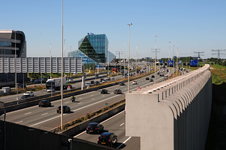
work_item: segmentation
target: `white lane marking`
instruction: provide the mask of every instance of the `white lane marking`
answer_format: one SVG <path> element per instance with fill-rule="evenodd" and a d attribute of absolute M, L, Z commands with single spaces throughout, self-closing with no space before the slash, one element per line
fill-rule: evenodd
<path fill-rule="evenodd" d="M 124 124 L 123 122 L 120 126 L 124 125 Z"/>
<path fill-rule="evenodd" d="M 23 121 L 23 120 L 15 123 L 19 124 L 17 123 L 22 123 Z"/>
<path fill-rule="evenodd" d="M 49 113 L 45 113 L 43 114 L 41 115 L 43 116 L 48 114 Z"/>
<path fill-rule="evenodd" d="M 27 115 L 31 113 L 32 112 L 28 112 L 28 113 L 23 114 L 26 115 Z"/>
<path fill-rule="evenodd" d="M 83 109 L 87 107 L 89 107 L 96 104 L 100 103 L 109 99 L 119 96 L 120 95 L 115 95 L 117 96 L 110 97 L 101 101 L 96 102 L 89 105 L 87 105 L 78 109 L 73 110 L 71 110 L 75 112 L 76 111 Z"/>
<path fill-rule="evenodd" d="M 81 99 L 83 98 L 78 98 Z"/>
<path fill-rule="evenodd" d="M 118 149 L 128 141 L 131 137 L 130 135 L 130 137 L 126 139 L 123 143 L 116 148 L 117 149 Z"/>
<path fill-rule="evenodd" d="M 124 113 L 124 111 L 123 111 L 119 113 L 101 122 L 100 124 L 102 124 L 107 121 L 121 114 L 122 113 Z M 74 138 L 79 136 L 85 133 L 86 131 L 87 130 L 84 131 L 77 135 L 72 138 Z"/>
<path fill-rule="evenodd" d="M 57 116 L 56 116 L 52 118 L 45 120 L 35 124 L 34 124 L 29 127 L 32 127 L 40 124 L 54 119 L 60 117 L 61 115 Z"/>

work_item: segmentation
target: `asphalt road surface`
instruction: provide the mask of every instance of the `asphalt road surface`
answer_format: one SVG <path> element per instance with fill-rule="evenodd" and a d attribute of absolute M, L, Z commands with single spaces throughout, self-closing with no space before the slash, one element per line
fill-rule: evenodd
<path fill-rule="evenodd" d="M 72 102 L 71 103 L 70 98 L 64 98 L 63 100 L 63 104 L 68 106 L 72 109 L 70 113 L 65 113 L 63 119 L 63 123 L 65 123 L 75 119 L 84 115 L 90 112 L 92 112 L 102 108 L 108 103 L 108 105 L 109 105 L 120 100 L 125 98 L 125 93 L 128 91 L 127 82 L 125 86 L 121 86 L 117 85 L 106 88 L 109 92 L 108 94 L 100 94 L 100 90 L 86 93 L 76 96 L 76 102 Z M 61 102 L 60 100 L 56 100 L 58 101 L 53 101 L 51 107 L 42 107 L 34 106 L 19 110 L 7 113 L 6 116 L 6 120 L 12 122 L 21 124 L 29 126 L 46 130 L 49 130 L 60 125 L 60 114 L 57 114 L 56 111 Z M 143 87 L 153 84 L 153 82 L 150 82 L 144 78 L 143 78 L 136 80 L 138 84 L 139 85 L 131 85 L 131 82 L 130 85 L 130 89 L 133 90 L 137 90 L 138 86 Z M 118 88 L 122 90 L 123 94 L 113 94 L 114 90 Z M 158 80 L 162 80 L 165 78 L 157 76 Z M 3 114 L 0 118 L 1 119 L 3 119 Z"/>
<path fill-rule="evenodd" d="M 19 100 L 23 94 L 24 93 L 20 93 L 20 95 L 19 93 L 17 97 L 17 94 L 5 96 L 0 97 L 0 101 L 3 102 L 7 103 L 6 102 L 16 101 L 18 96 Z M 35 97 L 40 96 L 47 94 L 46 90 L 41 90 L 39 91 L 34 91 L 34 95 Z M 76 82 L 78 83 L 74 83 L 70 84 L 72 85 L 72 88 L 77 88 L 81 87 L 81 82 Z M 116 76 L 115 79 L 121 78 L 123 76 Z M 93 81 L 98 81 L 101 79 L 99 78 L 97 79 L 93 79 Z M 54 92 L 58 92 L 61 90 L 57 90 Z M 86 81 L 86 83 L 90 82 L 91 81 Z M 51 95 L 51 92 L 48 93 Z M 103 77 L 101 78 L 105 78 L 107 77 Z M 66 91 L 68 90 L 63 90 Z"/>

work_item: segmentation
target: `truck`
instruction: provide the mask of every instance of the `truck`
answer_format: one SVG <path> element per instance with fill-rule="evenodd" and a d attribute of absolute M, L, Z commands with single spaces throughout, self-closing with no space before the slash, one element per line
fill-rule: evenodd
<path fill-rule="evenodd" d="M 46 82 L 46 89 L 54 88 L 55 89 L 60 89 L 61 85 L 61 78 L 51 78 L 53 79 L 48 79 Z M 66 86 L 66 78 L 63 78 L 63 88 L 67 87 Z"/>

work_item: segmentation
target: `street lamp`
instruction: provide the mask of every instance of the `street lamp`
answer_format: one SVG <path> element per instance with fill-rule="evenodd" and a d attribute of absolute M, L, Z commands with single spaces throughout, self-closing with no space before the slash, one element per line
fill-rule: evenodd
<path fill-rule="evenodd" d="M 62 1 L 62 50 L 61 54 L 62 52 L 61 57 L 61 130 L 63 130 L 63 0 Z"/>
<path fill-rule="evenodd" d="M 158 35 L 155 35 L 155 73 L 156 71 L 156 37 L 158 37 Z M 154 83 L 156 83 L 156 76 L 155 79 Z"/>
<path fill-rule="evenodd" d="M 136 77 L 137 75 L 137 66 L 138 68 L 137 61 L 137 43 L 136 46 Z"/>
<path fill-rule="evenodd" d="M 132 24 L 133 23 L 129 24 L 126 25 L 129 25 L 129 48 L 128 61 L 128 94 L 130 92 L 129 87 L 129 68 L 130 70 L 129 66 L 130 52 L 130 27 Z"/>
<path fill-rule="evenodd" d="M 125 76 L 125 40 L 124 42 L 124 78 Z"/>
<path fill-rule="evenodd" d="M 16 53 L 17 55 L 16 48 L 16 32 L 17 32 L 15 29 L 15 59 L 14 63 L 15 71 L 15 87 L 17 91 L 17 99 L 15 100 L 19 100 L 18 93 L 17 79 L 17 75 L 16 64 L 16 56 L 17 58 Z"/>
<path fill-rule="evenodd" d="M 171 60 L 170 57 L 170 45 L 171 41 L 169 41 L 169 60 Z"/>

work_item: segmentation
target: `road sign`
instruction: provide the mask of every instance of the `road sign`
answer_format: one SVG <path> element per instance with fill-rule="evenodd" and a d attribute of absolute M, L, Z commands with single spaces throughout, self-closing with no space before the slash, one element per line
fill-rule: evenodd
<path fill-rule="evenodd" d="M 182 64 L 182 60 L 179 60 L 179 64 L 181 65 Z"/>
<path fill-rule="evenodd" d="M 197 68 L 198 62 L 197 60 L 196 60 L 190 60 L 190 66 L 196 66 Z"/>
<path fill-rule="evenodd" d="M 173 66 L 174 65 L 174 61 L 172 60 L 168 60 L 168 66 Z"/>
<path fill-rule="evenodd" d="M 137 90 L 141 90 L 140 85 L 137 89 Z"/>

